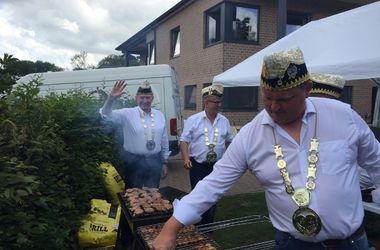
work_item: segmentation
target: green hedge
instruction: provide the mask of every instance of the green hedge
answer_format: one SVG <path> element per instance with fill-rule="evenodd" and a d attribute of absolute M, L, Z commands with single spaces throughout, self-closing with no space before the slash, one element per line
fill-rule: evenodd
<path fill-rule="evenodd" d="M 98 163 L 105 161 L 110 162 L 117 167 L 121 166 L 117 151 L 121 142 L 116 129 L 102 121 L 98 112 L 104 101 L 105 96 L 95 97 L 80 91 L 74 91 L 64 95 L 50 94 L 44 97 L 38 96 L 40 84 L 38 80 L 34 80 L 29 83 L 19 86 L 10 95 L 0 95 L 0 233 L 1 249 L 72 249 L 76 244 L 76 233 L 84 216 L 89 212 L 90 206 L 89 201 L 93 198 L 107 199 L 106 194 L 102 181 L 102 174 L 97 167 Z M 127 105 L 122 101 L 119 105 Z"/>

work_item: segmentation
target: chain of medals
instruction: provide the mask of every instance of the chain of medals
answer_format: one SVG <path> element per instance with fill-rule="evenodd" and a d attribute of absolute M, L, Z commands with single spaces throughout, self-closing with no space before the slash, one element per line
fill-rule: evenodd
<path fill-rule="evenodd" d="M 212 144 L 209 142 L 208 129 L 206 126 L 204 129 L 205 143 L 205 145 L 208 147 L 209 151 L 206 156 L 206 162 L 208 163 L 212 163 L 216 161 L 217 157 L 217 155 L 215 151 L 214 152 L 215 145 L 216 147 L 217 138 L 219 134 L 219 129 L 217 128 L 215 128 L 213 140 L 213 142 Z"/>
<path fill-rule="evenodd" d="M 287 169 L 287 164 L 283 157 L 281 145 L 277 144 L 274 128 L 272 128 L 275 143 L 274 150 L 278 168 L 282 177 L 286 192 L 290 195 L 299 208 L 294 213 L 292 219 L 294 227 L 304 236 L 312 237 L 318 234 L 322 225 L 321 220 L 317 213 L 308 207 L 311 200 L 311 192 L 315 189 L 316 169 L 318 158 L 318 151 L 319 141 L 316 137 L 316 130 L 317 118 L 316 116 L 315 125 L 315 131 L 314 136 L 311 140 L 310 144 L 308 160 L 308 170 L 307 175 L 306 188 L 294 189 Z"/>
<path fill-rule="evenodd" d="M 150 151 L 154 150 L 154 149 L 156 145 L 154 140 L 155 134 L 155 123 L 154 118 L 153 111 L 150 112 L 151 128 L 151 138 L 149 141 L 148 135 L 148 131 L 147 125 L 145 121 L 144 114 L 144 112 L 140 112 L 139 111 L 140 115 L 141 122 L 144 128 L 144 133 L 146 140 L 146 148 Z"/>

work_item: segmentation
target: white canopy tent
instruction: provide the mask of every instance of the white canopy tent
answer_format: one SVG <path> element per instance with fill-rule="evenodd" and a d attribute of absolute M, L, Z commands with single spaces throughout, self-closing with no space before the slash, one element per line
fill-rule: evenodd
<path fill-rule="evenodd" d="M 346 80 L 372 79 L 380 86 L 379 79 L 375 80 L 373 78 L 380 78 L 380 1 L 344 12 L 325 18 L 315 21 L 310 22 L 292 33 L 277 41 L 228 70 L 214 77 L 213 84 L 221 84 L 225 87 L 259 86 L 262 64 L 264 56 L 272 53 L 291 48 L 298 47 L 303 51 L 306 64 L 310 72 L 339 74 Z M 380 126 L 380 89 L 378 89 L 373 125 Z"/>
<path fill-rule="evenodd" d="M 226 87 L 247 86 L 258 86 L 260 81 L 260 76 L 263 58 L 265 55 L 287 49 L 296 47 L 300 47 L 304 54 L 305 61 L 310 72 L 331 73 L 340 75 L 346 80 L 368 79 L 380 77 L 380 1 L 318 20 L 310 22 L 297 30 L 263 49 L 237 65 L 226 71 L 214 77 L 213 83 L 221 84 Z"/>

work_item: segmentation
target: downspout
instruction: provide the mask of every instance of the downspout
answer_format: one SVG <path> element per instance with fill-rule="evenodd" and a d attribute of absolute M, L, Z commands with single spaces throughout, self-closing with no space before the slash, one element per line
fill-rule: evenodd
<path fill-rule="evenodd" d="M 278 0 L 277 27 L 277 40 L 278 40 L 286 36 L 286 32 L 287 16 L 287 0 Z"/>

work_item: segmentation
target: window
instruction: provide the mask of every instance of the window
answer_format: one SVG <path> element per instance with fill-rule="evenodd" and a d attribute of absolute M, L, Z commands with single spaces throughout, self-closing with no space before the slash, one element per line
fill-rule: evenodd
<path fill-rule="evenodd" d="M 215 8 L 206 12 L 206 34 L 205 32 L 206 38 L 206 45 L 209 45 L 220 41 L 221 39 L 221 7 L 219 6 Z"/>
<path fill-rule="evenodd" d="M 339 100 L 348 104 L 352 104 L 352 86 L 345 86 L 343 89 L 343 90 L 340 96 Z"/>
<path fill-rule="evenodd" d="M 155 41 L 150 41 L 152 42 L 148 43 L 148 54 L 147 63 L 148 65 L 152 65 L 155 64 Z"/>
<path fill-rule="evenodd" d="M 185 86 L 185 99 L 184 108 L 186 109 L 195 110 L 196 108 L 196 85 L 189 85 Z"/>
<path fill-rule="evenodd" d="M 306 14 L 290 12 L 288 12 L 287 15 L 287 21 L 286 30 L 286 34 L 289 34 L 304 25 L 309 21 L 309 16 Z"/>
<path fill-rule="evenodd" d="M 171 31 L 171 56 L 172 58 L 176 57 L 180 55 L 180 27 L 177 27 Z"/>
<path fill-rule="evenodd" d="M 253 41 L 258 42 L 258 9 L 246 7 L 234 6 L 232 25 L 232 40 L 249 41 Z"/>
<path fill-rule="evenodd" d="M 258 87 L 229 87 L 224 89 L 222 104 L 222 111 L 257 111 L 258 107 Z"/>
<path fill-rule="evenodd" d="M 252 43 L 257 44 L 259 39 L 259 7 L 247 4 L 230 2 L 228 1 L 222 1 L 224 2 L 213 7 L 205 12 L 205 47 L 222 41 L 225 42 L 229 42 Z"/>

